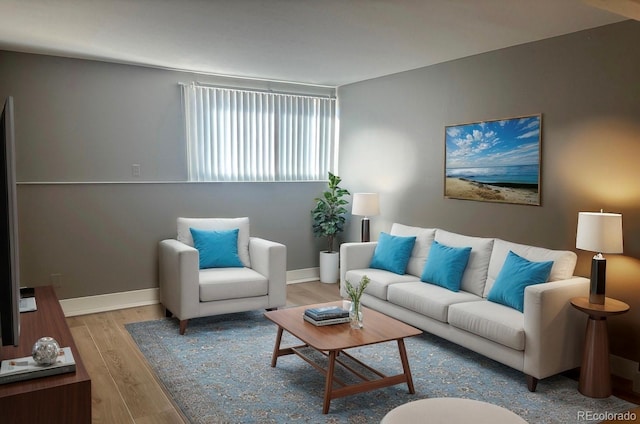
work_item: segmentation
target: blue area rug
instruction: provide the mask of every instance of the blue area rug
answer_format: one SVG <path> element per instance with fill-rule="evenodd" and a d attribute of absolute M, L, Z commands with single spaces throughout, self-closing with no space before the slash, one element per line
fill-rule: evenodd
<path fill-rule="evenodd" d="M 589 414 L 622 412 L 637 406 L 617 398 L 593 399 L 582 396 L 577 390 L 577 382 L 564 376 L 556 376 L 541 380 L 535 393 L 528 392 L 524 374 L 435 336 L 427 334 L 405 340 L 416 393 L 408 395 L 406 383 L 362 394 L 332 400 L 329 414 L 322 415 L 324 376 L 296 355 L 279 357 L 276 369 L 269 367 L 278 326 L 264 318 L 261 311 L 190 320 L 186 335 L 179 336 L 177 320 L 167 319 L 127 324 L 127 329 L 157 375 L 186 416 L 194 423 L 376 423 L 389 411 L 400 404 L 423 398 L 458 397 L 480 400 L 508 408 L 531 423 L 561 423 L 588 422 Z M 401 373 L 401 367 L 396 342 L 392 342 L 350 350 L 353 355 L 389 376 Z M 301 343 L 285 332 L 282 347 Z"/>

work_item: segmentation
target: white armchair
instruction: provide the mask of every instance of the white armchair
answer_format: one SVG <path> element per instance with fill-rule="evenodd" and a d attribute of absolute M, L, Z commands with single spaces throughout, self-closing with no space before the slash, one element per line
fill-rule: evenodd
<path fill-rule="evenodd" d="M 286 245 L 249 236 L 249 218 L 177 218 L 178 234 L 177 239 L 169 239 L 159 242 L 159 273 L 160 301 L 165 308 L 167 316 L 176 316 L 179 321 L 180 334 L 184 334 L 189 319 L 199 317 L 261 309 L 275 309 L 286 304 Z M 195 248 L 190 228 L 219 231 L 238 228 L 238 255 L 244 267 L 214 268 L 200 269 L 200 260 L 199 251 Z"/>

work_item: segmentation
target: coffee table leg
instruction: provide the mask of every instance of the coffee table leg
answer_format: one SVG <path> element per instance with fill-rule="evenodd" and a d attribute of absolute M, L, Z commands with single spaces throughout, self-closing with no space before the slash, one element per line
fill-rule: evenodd
<path fill-rule="evenodd" d="M 410 394 L 414 394 L 415 390 L 410 369 L 408 360 L 406 350 L 403 339 L 398 339 L 397 341 L 401 360 L 409 391 Z"/>
<path fill-rule="evenodd" d="M 281 341 L 283 333 L 283 328 L 279 326 L 278 325 L 278 330 L 275 344 L 272 357 L 271 366 L 272 367 L 276 367 L 277 359 L 279 355 Z"/>
<path fill-rule="evenodd" d="M 329 360 L 327 372 L 326 376 L 325 391 L 323 406 L 323 414 L 327 414 L 329 410 L 332 392 L 333 384 L 333 377 L 335 366 L 336 357 L 338 352 L 339 351 L 333 350 L 329 352 Z"/>

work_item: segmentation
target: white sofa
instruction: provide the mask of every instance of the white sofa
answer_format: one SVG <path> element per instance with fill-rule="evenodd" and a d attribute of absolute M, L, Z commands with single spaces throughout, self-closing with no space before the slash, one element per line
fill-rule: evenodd
<path fill-rule="evenodd" d="M 190 318 L 240 312 L 261 309 L 273 309 L 286 305 L 286 246 L 280 243 L 250 236 L 249 218 L 177 218 L 177 238 L 162 240 L 159 244 L 159 276 L 160 302 L 165 307 L 167 316 L 175 316 L 179 321 L 179 333 L 184 334 Z M 237 244 L 237 251 L 243 267 L 236 267 L 199 269 L 199 252 L 194 246 L 194 241 L 190 233 L 190 228 L 213 230 L 239 229 Z"/>
<path fill-rule="evenodd" d="M 416 240 L 404 275 L 369 267 L 377 242 L 341 244 L 341 296 L 346 297 L 345 280 L 356 285 L 365 274 L 371 280 L 362 297 L 363 304 L 416 327 L 465 347 L 525 373 L 529 390 L 535 392 L 538 380 L 579 366 L 583 344 L 586 316 L 570 306 L 571 297 L 588 295 L 589 279 L 573 276 L 577 257 L 574 252 L 552 250 L 509 242 L 500 239 L 471 237 L 442 230 L 406 226 L 395 223 L 389 234 L 399 236 L 415 236 Z M 524 290 L 524 312 L 487 300 L 487 296 L 510 251 L 533 262 L 553 261 L 548 282 L 529 286 Z M 455 292 L 420 280 L 433 240 L 448 247 L 472 247 L 459 292 Z"/>

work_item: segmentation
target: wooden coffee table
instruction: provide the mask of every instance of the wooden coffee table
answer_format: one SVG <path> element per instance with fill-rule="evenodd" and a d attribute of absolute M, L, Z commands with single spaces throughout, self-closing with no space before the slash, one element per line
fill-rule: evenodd
<path fill-rule="evenodd" d="M 399 384 L 406 383 L 411 394 L 415 392 L 403 338 L 419 335 L 422 331 L 371 309 L 363 308 L 364 322 L 365 326 L 361 329 L 351 329 L 349 323 L 324 326 L 314 326 L 303 319 L 304 310 L 313 307 L 335 305 L 342 306 L 342 301 L 321 304 L 309 305 L 266 312 L 264 316 L 279 326 L 271 363 L 272 368 L 276 366 L 277 358 L 285 355 L 296 354 L 326 376 L 323 410 L 323 415 L 328 413 L 331 400 L 337 398 Z M 385 342 L 397 341 L 403 373 L 392 376 L 387 376 L 360 361 L 345 351 L 348 349 Z M 362 380 L 354 384 L 347 384 L 334 376 L 337 363 Z M 328 368 L 324 368 L 302 352 L 300 349 L 310 347 L 328 357 Z M 340 359 L 344 355 L 378 376 L 379 378 L 369 379 Z M 281 348 L 282 335 L 285 330 L 306 344 L 297 346 Z M 334 383 L 340 387 L 334 388 Z"/>

